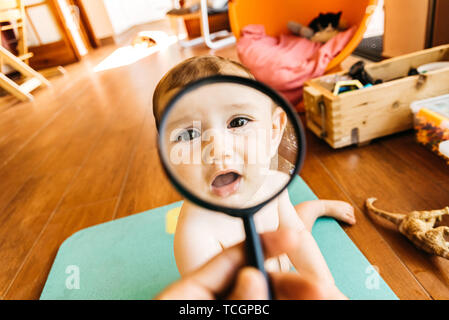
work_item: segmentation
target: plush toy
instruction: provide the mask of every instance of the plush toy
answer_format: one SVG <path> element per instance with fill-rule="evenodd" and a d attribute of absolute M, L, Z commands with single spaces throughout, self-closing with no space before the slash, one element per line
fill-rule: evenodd
<path fill-rule="evenodd" d="M 374 207 L 373 202 L 377 199 L 373 198 L 366 199 L 366 207 L 373 213 L 395 224 L 400 232 L 405 236 L 417 247 L 431 254 L 437 255 L 446 259 L 449 259 L 449 243 L 445 237 L 449 236 L 449 227 L 445 226 L 441 226 L 435 227 L 435 223 L 442 220 L 442 216 L 449 215 L 449 207 L 440 210 L 420 211 L 413 211 L 409 214 L 391 213 Z"/>
<path fill-rule="evenodd" d="M 326 42 L 336 35 L 338 32 L 347 28 L 346 24 L 341 22 L 340 20 L 342 12 L 341 11 L 337 13 L 321 13 L 306 26 L 294 21 L 289 21 L 287 25 L 288 29 L 294 34 L 311 40 L 311 41 L 324 43 Z"/>

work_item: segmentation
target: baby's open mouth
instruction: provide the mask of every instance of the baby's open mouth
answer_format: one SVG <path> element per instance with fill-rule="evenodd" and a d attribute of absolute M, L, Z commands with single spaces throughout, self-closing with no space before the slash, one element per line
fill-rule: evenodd
<path fill-rule="evenodd" d="M 225 172 L 216 176 L 212 182 L 211 187 L 213 193 L 221 197 L 226 197 L 232 194 L 238 190 L 240 184 L 241 176 L 240 174 L 234 171 L 229 172 Z"/>

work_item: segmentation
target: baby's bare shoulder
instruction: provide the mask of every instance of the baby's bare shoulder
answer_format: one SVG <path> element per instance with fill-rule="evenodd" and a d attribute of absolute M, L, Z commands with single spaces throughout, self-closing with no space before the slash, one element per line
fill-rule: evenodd
<path fill-rule="evenodd" d="M 195 206 L 195 205 L 185 201 L 181 207 L 180 213 L 177 220 L 175 232 L 175 243 L 184 243 L 182 246 L 185 246 L 185 242 L 186 243 L 193 241 L 194 238 L 198 242 L 203 241 L 197 239 L 209 239 L 213 238 L 213 233 L 211 227 L 213 224 L 203 208 Z"/>
<path fill-rule="evenodd" d="M 186 238 L 191 238 L 191 234 L 195 234 L 196 239 L 202 239 L 206 241 L 210 241 L 210 239 L 214 239 L 220 243 L 223 247 L 228 247 L 244 239 L 243 229 L 239 218 L 235 218 L 222 213 L 208 210 L 197 206 L 191 203 L 184 202 L 179 216 L 175 233 L 175 239 L 181 241 Z"/>
<path fill-rule="evenodd" d="M 184 201 L 182 207 L 181 206 L 180 218 L 189 219 L 207 219 L 214 215 L 215 212 L 196 205 L 196 204 L 193 203 L 188 201 Z"/>
<path fill-rule="evenodd" d="M 213 230 L 220 226 L 226 226 L 229 220 L 233 218 L 226 215 L 222 213 L 206 209 L 198 206 L 190 202 L 185 201 L 182 206 L 179 218 L 178 219 L 178 224 L 183 225 L 187 225 L 191 226 L 193 225 L 197 228 L 205 229 L 209 230 Z"/>

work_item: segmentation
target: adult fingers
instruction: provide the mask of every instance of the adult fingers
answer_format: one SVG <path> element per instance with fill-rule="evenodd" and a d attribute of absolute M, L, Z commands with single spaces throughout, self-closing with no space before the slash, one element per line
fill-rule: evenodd
<path fill-rule="evenodd" d="M 227 289 L 233 281 L 238 271 L 246 262 L 246 255 L 243 243 L 225 250 L 200 268 L 187 277 L 198 285 L 203 287 L 215 294 L 219 294 Z M 288 251 L 298 245 L 299 237 L 295 231 L 287 229 L 282 229 L 276 231 L 263 234 L 261 236 L 262 241 L 266 258 L 279 255 Z"/>
<path fill-rule="evenodd" d="M 263 275 L 260 271 L 252 267 L 245 267 L 238 272 L 237 279 L 232 292 L 227 298 L 231 300 L 264 300 L 268 298 L 268 288 L 265 277 Z"/>
<path fill-rule="evenodd" d="M 274 232 L 263 233 L 261 238 L 264 250 L 265 258 L 274 257 L 290 251 L 295 249 L 299 244 L 300 239 L 298 231 L 286 228 L 282 228 Z"/>
<path fill-rule="evenodd" d="M 275 298 L 279 300 L 318 300 L 325 299 L 325 295 L 321 287 L 313 282 L 302 277 L 296 273 L 270 273 L 270 278 L 274 292 Z"/>

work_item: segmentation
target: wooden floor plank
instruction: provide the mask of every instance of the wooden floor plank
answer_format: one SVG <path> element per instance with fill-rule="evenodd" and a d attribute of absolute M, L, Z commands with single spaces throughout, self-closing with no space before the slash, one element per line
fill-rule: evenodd
<path fill-rule="evenodd" d="M 59 150 L 73 149 L 62 156 L 52 157 L 41 167 L 42 171 L 53 170 L 54 161 L 65 160 L 70 163 L 73 159 L 74 151 L 78 151 L 78 158 L 85 158 L 68 189 L 62 188 L 64 192 L 61 202 L 55 210 L 62 211 L 81 206 L 97 203 L 103 200 L 110 199 L 118 196 L 129 161 L 131 152 L 134 148 L 135 142 L 141 130 L 148 108 L 142 105 L 144 100 L 148 104 L 147 95 L 139 95 L 144 86 L 130 86 L 124 90 L 117 88 L 104 86 L 104 89 L 113 93 L 102 97 L 107 101 L 101 101 L 99 110 L 103 112 L 89 113 L 88 123 L 95 132 L 100 127 L 101 135 L 96 140 L 92 149 L 84 148 L 83 142 L 88 141 L 86 134 L 92 131 L 82 125 L 77 127 L 80 131 L 75 139 L 70 140 L 71 143 L 64 146 L 60 145 Z M 93 91 L 93 96 L 86 100 L 80 99 L 80 109 L 91 107 L 97 92 Z M 132 93 L 134 97 L 135 108 L 126 108 L 122 107 Z M 131 73 L 128 69 L 124 72 L 115 72 L 122 81 L 128 76 L 135 76 L 136 72 Z M 113 217 L 114 208 L 109 213 L 109 220 Z M 119 86 L 118 82 L 110 82 L 114 85 Z M 28 258 L 24 263 L 25 267 L 29 262 Z M 101 116 L 104 112 L 108 116 Z M 35 251 L 28 256 L 32 257 Z M 87 153 L 84 157 L 83 150 Z M 40 237 L 34 240 L 40 241 Z"/>
<path fill-rule="evenodd" d="M 379 199 L 376 205 L 387 210 L 406 213 L 412 210 L 435 209 L 444 206 L 445 199 L 449 199 L 449 173 L 444 164 L 431 153 L 427 154 L 428 160 L 439 164 L 433 168 L 429 168 L 407 158 L 411 152 L 416 154 L 426 150 L 420 150 L 421 146 L 415 143 L 411 144 L 413 138 L 412 133 L 406 133 L 390 138 L 386 138 L 361 148 L 352 147 L 337 151 L 332 150 L 322 143 L 317 143 L 314 151 L 335 180 L 347 193 L 362 212 L 366 212 L 364 202 L 367 198 L 373 196 Z M 415 248 L 409 241 L 392 227 L 376 218 L 368 215 L 373 221 L 376 228 L 407 267 L 414 275 L 433 299 L 449 299 L 449 261 L 442 258 L 431 256 L 424 252 Z M 399 144 L 404 144 L 409 141 L 407 147 L 401 151 Z M 443 177 L 442 179 L 431 179 L 436 175 Z M 393 142 L 398 138 L 401 142 Z M 391 143 L 391 147 L 385 147 Z"/>
<path fill-rule="evenodd" d="M 83 111 L 74 107 L 70 112 L 65 113 L 56 121 L 49 125 L 46 129 L 34 138 L 29 148 L 23 149 L 8 163 L 4 167 L 0 169 L 0 189 L 5 191 L 0 194 L 0 208 L 4 208 L 12 197 L 18 190 L 27 178 L 33 173 L 40 175 L 50 172 L 50 167 L 44 163 L 52 163 L 51 170 L 58 170 L 66 160 L 60 156 L 72 149 L 67 148 L 67 142 L 81 132 L 76 130 L 77 126 L 83 124 L 87 119 L 83 115 Z M 81 164 L 76 162 L 74 166 L 78 166 Z M 72 157 L 70 161 L 77 159 Z M 54 161 L 50 161 L 53 157 Z"/>
<path fill-rule="evenodd" d="M 127 171 L 128 165 L 137 140 L 141 131 L 148 107 L 142 105 L 142 101 L 138 99 L 134 99 L 135 108 L 121 108 L 130 97 L 128 96 L 122 100 L 118 100 L 116 105 L 110 105 L 117 110 L 112 114 L 110 120 L 96 147 L 93 151 L 67 195 L 62 204 L 63 208 L 94 202 L 118 196 L 120 192 L 123 180 Z M 139 88 L 134 87 L 127 90 L 138 90 Z M 148 103 L 148 99 L 142 99 L 146 105 Z"/>
<path fill-rule="evenodd" d="M 136 148 L 134 157 L 131 162 L 130 169 L 126 183 L 115 218 L 119 218 L 153 208 L 165 205 L 181 200 L 181 197 L 166 178 L 161 165 L 158 159 L 158 154 L 156 144 L 156 132 L 152 117 L 148 117 L 143 128 L 141 136 Z M 155 189 L 155 181 L 158 181 L 158 185 Z"/>
<path fill-rule="evenodd" d="M 3 131 L 8 133 L 1 142 L 0 147 L 0 153 L 1 157 L 0 168 L 5 165 L 41 130 L 51 123 L 63 110 L 72 104 L 75 99 L 87 97 L 89 96 L 84 94 L 87 89 L 91 90 L 100 87 L 104 90 L 104 85 L 107 78 L 102 81 L 91 81 L 96 78 L 91 76 L 90 63 L 84 61 L 81 63 L 72 65 L 67 67 L 68 72 L 66 76 L 57 78 L 52 81 L 52 87 L 44 90 L 37 90 L 34 101 L 20 103 L 13 106 L 7 110 L 0 111 L 0 127 Z M 94 63 L 100 58 L 99 52 L 104 54 L 111 50 L 110 47 L 105 53 L 104 49 L 94 53 L 89 56 L 89 62 Z"/>
<path fill-rule="evenodd" d="M 108 108 L 111 101 L 102 101 L 94 95 L 83 95 L 75 101 L 69 99 L 66 103 L 68 107 L 65 112 L 40 133 L 34 137 L 30 143 L 29 147 L 22 150 L 6 165 L 0 169 L 0 189 L 5 190 L 0 195 L 0 208 L 4 208 L 15 193 L 19 190 L 21 186 L 32 173 L 40 175 L 65 168 L 80 166 L 85 156 L 80 150 L 88 150 L 90 145 L 95 141 L 95 137 L 106 124 L 107 116 L 104 116 L 104 109 Z M 22 131 L 24 135 L 28 132 L 29 127 L 25 127 Z M 108 90 L 108 84 L 105 80 L 103 90 Z"/>
<path fill-rule="evenodd" d="M 93 225 L 109 221 L 117 199 L 111 199 L 99 202 L 85 206 L 78 207 L 65 210 L 58 210 L 41 236 L 35 246 L 33 251 L 25 264 L 4 296 L 5 299 L 38 299 L 59 247 L 63 241 L 74 233 L 80 230 Z"/>
<path fill-rule="evenodd" d="M 65 113 L 63 112 L 68 109 L 68 102 L 77 97 L 77 93 L 70 99 L 68 96 L 67 99 L 54 101 L 55 103 L 47 103 L 47 108 L 43 109 L 38 112 L 29 112 L 27 115 L 20 118 L 20 122 L 15 124 L 17 129 L 10 128 L 14 123 L 10 122 L 8 126 L 4 125 L 5 130 L 12 132 L 4 142 L 0 146 L 0 151 L 3 160 L 0 164 L 0 168 L 4 166 L 24 148 L 28 144 L 32 141 L 34 137 Z M 87 83 L 82 89 L 81 87 L 79 91 L 80 97 L 88 87 Z M 26 131 L 22 129 L 26 127 Z"/>
<path fill-rule="evenodd" d="M 31 205 L 38 204 L 44 199 L 49 207 L 53 205 L 55 207 L 32 208 L 34 214 L 38 216 L 40 220 L 34 222 L 27 233 L 26 242 L 17 242 L 16 237 L 6 238 L 0 232 L 0 243 L 5 244 L 0 249 L 0 253 L 7 255 L 18 245 L 19 249 L 15 251 L 14 260 L 7 265 L 8 269 L 0 273 L 12 279 L 14 273 L 18 272 L 33 245 L 52 212 L 60 206 L 63 195 L 69 194 L 66 189 L 73 180 L 69 179 L 62 182 L 47 180 L 55 173 L 57 177 L 62 172 L 69 173 L 71 178 L 75 178 L 80 171 L 79 169 L 87 164 L 86 158 L 93 143 L 102 143 L 98 139 L 112 118 L 109 105 L 119 96 L 104 96 L 99 99 L 95 96 L 96 90 L 93 95 L 82 95 L 73 106 L 69 107 L 65 113 L 33 139 L 31 144 L 19 154 L 26 156 L 32 154 L 37 157 L 48 155 L 37 168 L 20 166 L 21 157 L 16 157 L 2 169 L 7 173 L 13 172 L 8 181 L 21 183 L 20 179 L 15 179 L 14 172 L 21 172 L 25 169 L 33 169 L 32 176 L 25 184 L 1 214 L 0 218 L 15 222 L 22 220 L 23 214 L 32 219 L 33 214 L 27 213 L 27 202 Z M 118 85 L 116 81 L 109 80 L 103 82 L 101 90 L 118 92 L 123 99 L 126 95 L 119 92 Z M 123 137 L 124 122 L 113 126 L 117 133 L 114 138 Z M 113 181 L 114 175 L 112 171 L 108 177 Z M 127 146 L 132 145 L 132 141 L 129 143 L 117 144 Z M 43 197 L 38 190 L 47 191 Z M 23 236 L 23 232 L 19 230 L 17 237 Z M 30 157 L 34 162 L 34 166 L 38 163 L 35 158 Z M 82 202 L 72 203 L 76 208 Z M 113 141 L 114 136 L 108 136 L 109 141 Z M 108 79 L 106 75 L 102 75 L 103 80 Z M 18 159 L 18 167 L 13 167 Z M 63 209 L 67 207 L 67 203 L 63 203 Z M 117 124 L 119 116 L 118 114 L 115 118 Z M 85 121 L 75 121 L 79 118 Z M 25 172 L 24 177 L 31 172 Z M 109 190 L 103 186 L 102 190 Z M 110 212 L 110 220 L 112 217 L 112 212 Z M 90 180 L 85 185 L 89 186 Z M 91 202 L 97 202 L 96 198 Z M 17 210 L 21 206 L 23 210 Z M 6 281 L 0 281 L 6 285 Z M 97 173 L 102 171 L 98 168 Z M 85 190 L 85 194 L 90 194 Z M 109 158 L 106 154 L 105 159 Z M 28 191 L 32 188 L 33 192 Z"/>
<path fill-rule="evenodd" d="M 0 262 L 0 296 L 2 296 L 7 287 L 22 264 L 25 258 L 48 219 L 51 214 L 57 207 L 65 189 L 72 179 L 75 173 L 73 169 L 70 169 L 38 177 L 34 177 L 28 180 L 8 206 L 1 214 L 0 219 Z"/>

